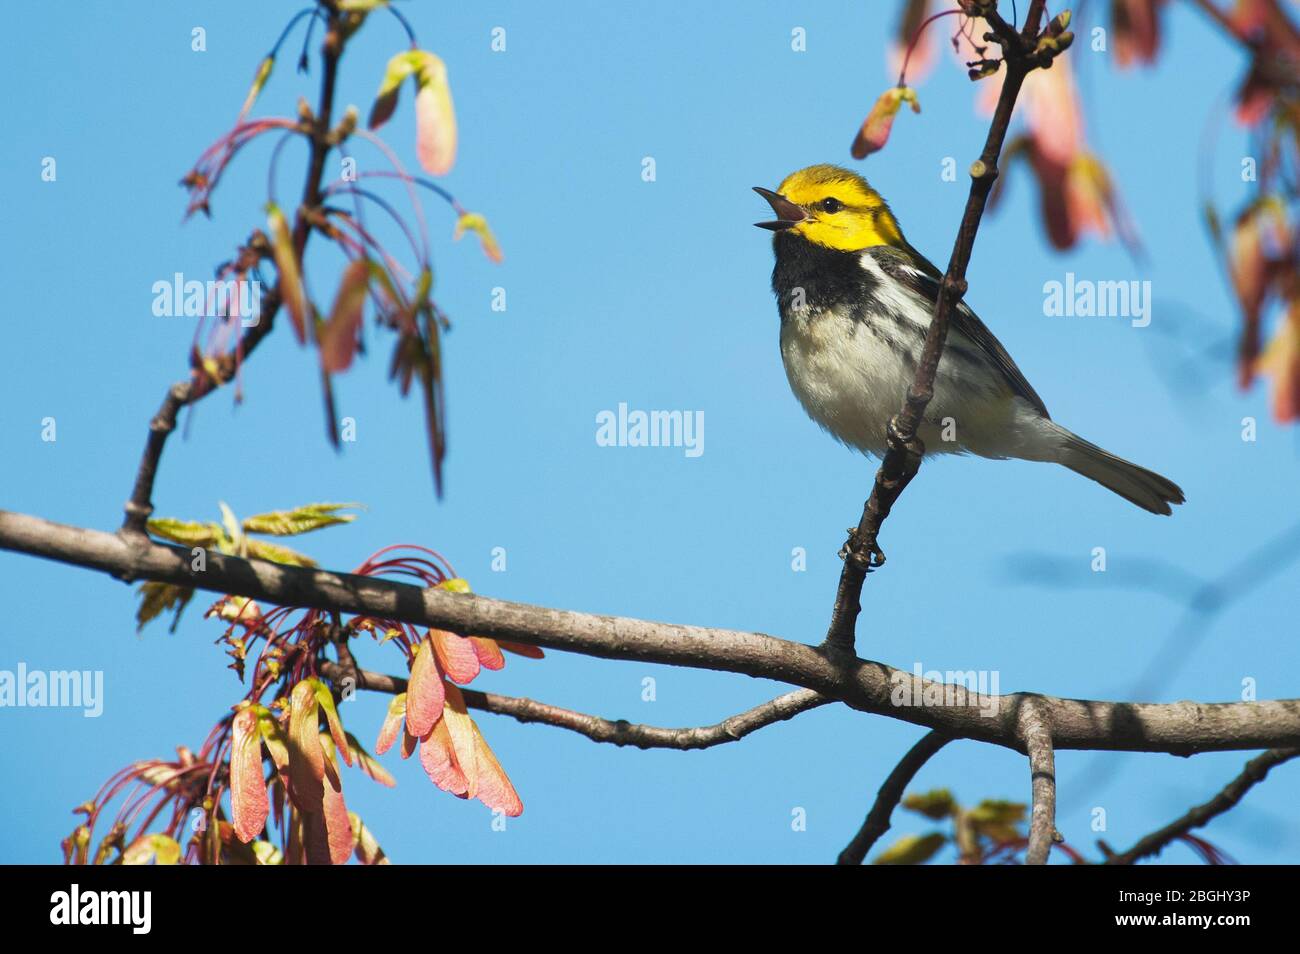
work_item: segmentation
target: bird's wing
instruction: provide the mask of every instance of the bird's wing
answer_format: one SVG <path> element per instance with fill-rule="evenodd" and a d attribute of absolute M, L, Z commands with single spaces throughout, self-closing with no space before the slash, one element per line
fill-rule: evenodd
<path fill-rule="evenodd" d="M 1014 393 L 1028 401 L 1045 417 L 1051 419 L 1045 404 L 1003 346 L 977 315 L 963 302 L 959 302 L 950 317 L 950 327 L 975 344 L 1003 374 Z M 909 246 L 910 255 L 896 254 L 889 256 L 895 278 L 911 287 L 932 304 L 936 302 L 943 276 L 934 265 Z"/>

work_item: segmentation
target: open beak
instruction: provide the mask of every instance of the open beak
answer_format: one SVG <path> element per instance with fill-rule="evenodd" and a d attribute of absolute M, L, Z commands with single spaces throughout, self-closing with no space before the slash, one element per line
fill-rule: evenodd
<path fill-rule="evenodd" d="M 755 192 L 768 201 L 777 216 L 777 220 L 773 221 L 755 223 L 755 226 L 773 231 L 778 231 L 790 228 L 807 218 L 805 211 L 799 206 L 791 202 L 779 193 L 760 187 L 753 187 Z"/>

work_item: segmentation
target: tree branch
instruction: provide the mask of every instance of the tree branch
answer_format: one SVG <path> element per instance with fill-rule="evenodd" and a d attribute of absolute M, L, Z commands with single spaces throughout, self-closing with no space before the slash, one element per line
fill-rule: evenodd
<path fill-rule="evenodd" d="M 686 728 L 668 728 L 608 719 L 524 698 L 479 691 L 462 687 L 460 691 L 469 708 L 512 717 L 522 723 L 539 723 L 572 730 L 596 742 L 647 749 L 664 748 L 681 750 L 702 749 L 737 741 L 759 729 L 834 701 L 811 690 L 801 689 L 787 693 L 712 725 Z M 407 691 L 407 679 L 360 669 L 350 671 L 345 664 L 327 662 L 320 667 L 322 674 L 334 681 L 353 676 L 357 688 L 394 694 Z"/>
<path fill-rule="evenodd" d="M 1248 38 L 1244 36 L 1236 25 L 1224 10 L 1215 5 L 1211 0 L 1191 0 L 1193 6 L 1198 8 L 1226 33 L 1253 52 L 1255 47 Z"/>
<path fill-rule="evenodd" d="M 889 421 L 887 433 L 888 447 L 857 526 L 851 532 L 841 553 L 844 562 L 825 644 L 827 649 L 848 654 L 853 653 L 861 590 L 867 573 L 885 562 L 884 554 L 878 544 L 878 535 L 895 502 L 918 471 L 925 448 L 916 433 L 933 394 L 934 382 L 947 334 L 950 315 L 967 291 L 966 272 L 987 199 L 998 174 L 998 161 L 1024 77 L 1039 65 L 1050 66 L 1050 59 L 1042 60 L 1034 53 L 1031 38 L 1036 37 L 1046 0 L 1032 0 L 1023 33 L 1017 36 L 994 11 L 988 16 L 1003 50 L 1006 75 L 980 159 L 971 166 L 972 184 L 947 270 L 940 285 L 934 312 L 913 380 L 899 412 Z"/>
<path fill-rule="evenodd" d="M 1030 762 L 1032 805 L 1026 863 L 1033 865 L 1046 864 L 1056 835 L 1055 823 L 1056 789 L 1052 732 L 1049 718 L 1041 706 L 1031 698 L 1020 707 L 1019 718 L 1020 733 Z"/>
<path fill-rule="evenodd" d="M 1207 802 L 1192 809 L 1169 825 L 1141 839 L 1131 848 L 1123 853 L 1110 855 L 1105 863 L 1111 865 L 1130 865 L 1145 857 L 1157 854 L 1172 841 L 1193 829 L 1207 824 L 1214 818 L 1233 808 L 1253 786 L 1263 781 L 1272 768 L 1300 755 L 1300 748 L 1278 749 L 1267 751 L 1248 762 L 1242 772 L 1220 792 Z"/>
<path fill-rule="evenodd" d="M 158 411 L 150 421 L 149 433 L 130 497 L 124 507 L 123 533 L 143 535 L 153 511 L 152 494 L 158 468 L 168 438 L 175 428 L 181 408 L 196 402 L 233 378 L 239 361 L 248 357 L 271 329 L 282 300 L 282 290 L 279 281 L 267 296 L 255 324 L 245 330 L 234 352 L 220 356 L 216 366 L 216 376 L 192 377 L 172 384 Z M 312 229 L 302 210 L 318 207 L 321 200 L 321 183 L 326 157 L 331 147 L 328 140 L 337 76 L 337 68 L 344 41 L 336 11 L 330 10 L 327 30 L 322 48 L 323 72 L 319 104 L 310 141 L 309 165 L 300 208 L 296 217 L 293 235 L 295 256 L 300 264 Z"/>
<path fill-rule="evenodd" d="M 1203 751 L 1300 746 L 1300 700 L 1223 703 L 1113 703 L 1065 699 L 1033 694 L 983 695 L 959 685 L 939 685 L 881 663 L 826 653 L 811 646 L 756 633 L 671 624 L 545 608 L 325 570 L 296 567 L 206 552 L 203 570 L 194 570 L 190 550 L 0 510 L 0 548 L 96 569 L 127 581 L 146 579 L 249 597 L 275 604 L 357 614 L 605 658 L 633 660 L 744 674 L 807 688 L 856 708 L 939 730 L 948 736 L 981 740 L 1023 752 L 1016 711 L 1027 700 L 1036 700 L 1051 725 L 1055 748 L 1167 752 L 1184 756 Z M 937 695 L 943 704 L 926 703 Z"/>
<path fill-rule="evenodd" d="M 923 765 L 952 739 L 937 731 L 932 731 L 923 736 L 908 752 L 889 775 L 878 791 L 877 798 L 858 832 L 838 856 L 837 865 L 860 865 L 876 841 L 889 829 L 892 811 L 902 799 L 905 789 Z"/>

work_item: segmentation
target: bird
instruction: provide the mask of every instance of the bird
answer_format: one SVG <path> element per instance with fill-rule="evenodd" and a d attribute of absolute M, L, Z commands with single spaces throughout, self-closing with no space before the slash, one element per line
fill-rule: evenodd
<path fill-rule="evenodd" d="M 887 451 L 889 423 L 913 379 L 944 275 L 906 240 L 885 199 L 857 172 L 821 163 L 791 173 L 775 190 L 753 187 L 770 205 L 778 218 L 754 225 L 772 231 L 775 262 L 771 282 L 781 319 L 780 348 L 789 386 L 807 414 L 842 444 L 880 458 Z M 1185 500 L 1183 491 L 1169 479 L 1108 452 L 1052 420 L 1042 399 L 992 332 L 963 301 L 952 310 L 946 343 L 937 368 L 932 397 L 917 431 L 926 456 L 948 453 L 1057 463 L 1096 482 L 1146 511 L 1166 515 Z"/>

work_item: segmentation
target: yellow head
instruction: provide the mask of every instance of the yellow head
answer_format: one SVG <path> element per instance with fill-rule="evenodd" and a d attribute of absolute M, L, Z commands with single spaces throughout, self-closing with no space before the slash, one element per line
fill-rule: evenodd
<path fill-rule="evenodd" d="M 755 223 L 760 227 L 776 231 L 788 231 L 816 244 L 833 249 L 855 251 L 880 245 L 901 246 L 904 242 L 899 225 L 883 199 L 859 174 L 833 165 L 824 164 L 807 167 L 788 176 L 775 192 L 758 187 L 754 189 L 771 204 L 778 217 L 774 222 Z"/>

